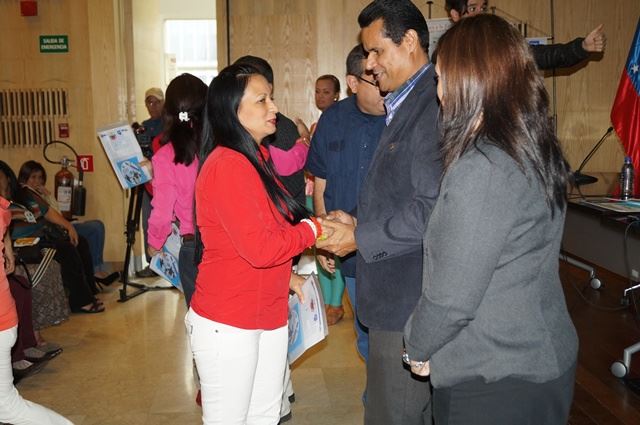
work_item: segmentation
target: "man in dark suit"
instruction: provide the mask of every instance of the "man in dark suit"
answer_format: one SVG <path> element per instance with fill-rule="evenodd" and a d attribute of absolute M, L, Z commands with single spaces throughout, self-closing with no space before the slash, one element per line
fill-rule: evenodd
<path fill-rule="evenodd" d="M 365 424 L 404 425 L 423 425 L 431 423 L 430 392 L 428 381 L 417 379 L 402 365 L 403 328 L 421 293 L 422 275 L 422 240 L 428 219 L 437 198 L 442 170 L 437 123 L 438 109 L 434 70 L 428 60 L 428 30 L 424 17 L 410 0 L 377 0 L 368 5 L 359 16 L 362 43 L 368 54 L 366 68 L 373 73 L 381 91 L 385 92 L 386 124 L 358 200 L 357 219 L 342 211 L 337 211 L 321 222 L 328 239 L 318 241 L 317 246 L 342 256 L 357 249 L 357 299 L 360 320 L 370 329 L 369 360 L 367 364 L 367 397 L 365 405 Z"/>

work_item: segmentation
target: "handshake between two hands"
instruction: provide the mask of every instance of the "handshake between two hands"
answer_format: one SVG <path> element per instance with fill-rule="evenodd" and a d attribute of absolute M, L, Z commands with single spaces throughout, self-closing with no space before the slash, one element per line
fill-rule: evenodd
<path fill-rule="evenodd" d="M 356 250 L 357 246 L 355 238 L 355 228 L 357 223 L 357 219 L 349 214 L 341 210 L 336 210 L 317 218 L 322 228 L 322 233 L 316 242 L 316 247 L 329 253 L 340 256 L 344 256 Z M 335 271 L 335 266 L 333 259 L 329 259 L 327 255 L 320 253 L 318 255 L 326 258 L 319 258 L 320 263 L 326 270 L 331 272 Z M 326 268 L 324 263 L 328 263 Z"/>

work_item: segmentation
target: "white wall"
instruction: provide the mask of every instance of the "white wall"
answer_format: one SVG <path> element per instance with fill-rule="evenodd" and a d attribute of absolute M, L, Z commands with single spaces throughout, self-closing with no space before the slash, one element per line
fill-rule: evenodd
<path fill-rule="evenodd" d="M 215 0 L 134 0 L 132 5 L 134 44 L 135 104 L 135 119 L 141 121 L 149 117 L 144 102 L 144 92 L 151 87 L 159 87 L 166 90 L 164 54 L 164 36 L 163 31 L 164 21 L 168 19 L 215 19 Z"/>
<path fill-rule="evenodd" d="M 185 0 L 181 1 L 171 0 L 159 0 L 159 12 L 163 19 L 215 19 L 216 15 L 216 7 L 215 0 Z"/>

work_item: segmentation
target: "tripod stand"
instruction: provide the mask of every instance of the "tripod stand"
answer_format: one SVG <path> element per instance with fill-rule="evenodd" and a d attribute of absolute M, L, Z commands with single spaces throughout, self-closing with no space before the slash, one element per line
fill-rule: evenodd
<path fill-rule="evenodd" d="M 128 273 L 131 259 L 132 250 L 135 243 L 135 234 L 139 229 L 140 217 L 142 206 L 142 201 L 144 190 L 144 185 L 139 185 L 132 189 L 128 207 L 126 227 L 125 232 L 127 245 L 124 262 L 124 268 L 121 279 L 122 285 L 118 302 L 125 302 L 148 291 L 159 290 L 172 289 L 174 286 L 149 286 L 133 282 L 129 282 L 129 277 Z M 130 294 L 126 293 L 128 285 L 137 289 Z"/>

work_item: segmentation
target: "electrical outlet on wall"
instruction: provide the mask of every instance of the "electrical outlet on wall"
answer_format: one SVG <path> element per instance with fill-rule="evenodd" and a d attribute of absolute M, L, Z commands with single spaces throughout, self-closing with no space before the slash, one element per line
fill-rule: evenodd
<path fill-rule="evenodd" d="M 631 276 L 632 280 L 637 281 L 639 281 L 640 279 L 640 272 L 634 269 L 632 269 L 631 272 Z"/>

